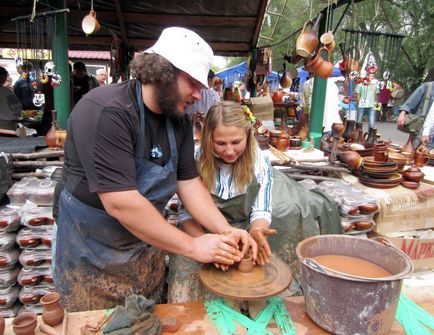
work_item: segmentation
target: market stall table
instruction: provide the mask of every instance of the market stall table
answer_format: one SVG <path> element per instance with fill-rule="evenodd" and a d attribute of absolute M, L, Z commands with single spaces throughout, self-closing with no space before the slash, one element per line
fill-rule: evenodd
<path fill-rule="evenodd" d="M 163 332 L 164 335 L 174 334 L 181 335 L 218 335 L 219 333 L 216 328 L 212 325 L 206 313 L 205 307 L 201 301 L 196 302 L 173 304 L 162 304 L 155 307 L 154 314 L 161 318 L 177 318 L 182 324 L 181 328 L 175 333 Z M 284 299 L 286 307 L 296 327 L 296 334 L 301 335 L 313 335 L 330 334 L 319 327 L 310 319 L 305 310 L 304 297 L 290 297 Z M 80 330 L 88 321 L 94 323 L 104 318 L 104 310 L 91 311 L 68 313 L 68 319 L 66 335 L 77 335 L 81 333 Z M 403 286 L 403 291 L 410 299 L 434 316 L 434 286 L 416 287 L 407 287 Z M 389 335 L 405 334 L 403 328 L 395 321 Z M 13 335 L 11 323 L 12 319 L 7 319 L 5 335 Z M 268 328 L 273 334 L 279 334 L 279 331 L 275 324 Z M 245 334 L 244 330 L 241 326 L 237 328 L 239 334 Z M 43 334 L 37 327 L 36 335 Z M 62 327 L 60 325 L 55 327 L 60 332 Z M 42 322 L 40 316 L 38 322 Z"/>

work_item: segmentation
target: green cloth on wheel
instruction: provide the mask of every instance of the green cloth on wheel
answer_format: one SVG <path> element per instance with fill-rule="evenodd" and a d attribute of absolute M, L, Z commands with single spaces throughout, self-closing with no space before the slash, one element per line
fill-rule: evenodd
<path fill-rule="evenodd" d="M 161 323 L 157 316 L 152 314 L 152 310 L 155 304 L 153 300 L 148 299 L 143 296 L 134 294 L 126 297 L 125 306 L 117 305 L 113 312 L 113 315 L 107 324 L 103 328 L 103 333 L 107 335 L 126 335 L 130 334 L 151 335 L 157 335 L 161 333 Z"/>

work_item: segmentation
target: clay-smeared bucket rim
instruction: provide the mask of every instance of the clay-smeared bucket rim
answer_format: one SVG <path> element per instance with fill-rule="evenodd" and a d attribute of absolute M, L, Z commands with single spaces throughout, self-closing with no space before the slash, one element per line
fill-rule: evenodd
<path fill-rule="evenodd" d="M 352 236 L 331 234 L 329 235 L 322 235 L 310 237 L 298 243 L 296 250 L 296 254 L 298 258 L 303 264 L 305 266 L 312 270 L 332 277 L 354 281 L 363 282 L 369 282 L 392 281 L 408 278 L 413 271 L 414 267 L 412 262 L 409 256 L 394 246 L 391 242 L 384 238 L 374 239 L 358 239 Z M 311 256 L 305 257 L 302 253 L 303 247 L 311 243 L 322 239 L 350 239 L 353 241 L 362 241 L 359 243 L 366 243 L 387 248 L 398 257 L 401 257 L 405 262 L 405 268 L 398 273 L 392 275 L 387 277 L 375 278 L 364 277 L 343 273 L 333 269 L 330 269 L 316 262 Z M 369 260 L 364 258 L 358 257 L 361 259 Z M 346 254 L 339 254 L 344 256 Z M 356 257 L 355 255 L 350 257 Z"/>

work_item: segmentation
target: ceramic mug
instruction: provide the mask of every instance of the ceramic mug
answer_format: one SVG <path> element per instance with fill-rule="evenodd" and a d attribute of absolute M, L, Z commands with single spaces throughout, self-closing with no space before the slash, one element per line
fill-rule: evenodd
<path fill-rule="evenodd" d="M 430 158 L 423 153 L 419 153 L 417 152 L 414 157 L 414 162 L 417 167 L 422 167 L 426 165 L 429 162 Z"/>

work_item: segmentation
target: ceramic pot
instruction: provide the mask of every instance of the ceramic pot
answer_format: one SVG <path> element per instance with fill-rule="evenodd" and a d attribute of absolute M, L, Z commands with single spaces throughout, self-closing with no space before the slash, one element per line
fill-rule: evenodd
<path fill-rule="evenodd" d="M 238 265 L 238 270 L 241 272 L 248 273 L 252 271 L 253 269 L 253 260 L 251 256 L 252 255 L 245 255 L 241 260 Z"/>
<path fill-rule="evenodd" d="M 63 319 L 64 315 L 64 311 L 59 302 L 60 296 L 57 292 L 45 294 L 40 300 L 40 304 L 41 303 L 43 307 L 42 316 L 44 323 L 51 326 L 55 326 L 61 323 Z"/>
<path fill-rule="evenodd" d="M 348 167 L 354 170 L 358 170 L 360 167 L 363 161 L 363 159 L 357 152 L 353 151 L 344 151 L 342 152 L 338 152 L 337 155 L 342 162 L 348 165 Z"/>
<path fill-rule="evenodd" d="M 37 325 L 37 314 L 33 312 L 24 312 L 14 318 L 12 322 L 13 330 L 16 335 L 31 335 L 35 334 L 35 329 Z"/>
<path fill-rule="evenodd" d="M 281 103 L 283 99 L 284 93 L 282 90 L 275 90 L 272 95 L 273 104 L 274 103 Z"/>
<path fill-rule="evenodd" d="M 317 53 L 321 59 L 323 59 L 323 61 L 318 64 L 315 69 L 316 74 L 320 77 L 325 79 L 326 78 L 330 77 L 333 71 L 334 67 L 330 59 L 330 50 L 324 47 L 321 47 Z M 327 59 L 325 60 L 322 58 L 322 54 L 321 54 L 323 51 L 327 53 Z"/>
<path fill-rule="evenodd" d="M 55 110 L 52 110 L 52 122 L 51 126 L 49 130 L 46 134 L 45 137 L 45 141 L 49 148 L 52 149 L 56 149 L 57 147 L 57 145 L 56 130 L 60 128 L 59 127 L 57 121 L 57 115 Z"/>
<path fill-rule="evenodd" d="M 368 133 L 365 133 L 364 136 L 363 136 L 366 142 L 366 143 L 370 143 L 374 144 L 377 143 L 377 129 L 375 128 L 369 128 L 369 129 Z"/>
<path fill-rule="evenodd" d="M 306 21 L 303 26 L 302 30 L 296 41 L 296 53 L 302 57 L 306 58 L 312 54 L 316 49 L 318 45 L 318 27 L 320 22 L 322 18 L 322 14 L 320 14 L 315 22 L 310 21 Z"/>
<path fill-rule="evenodd" d="M 286 71 L 286 63 L 283 63 L 283 70 L 280 70 L 278 73 L 279 82 L 281 87 L 284 88 L 289 88 L 292 84 L 292 80 L 290 76 Z"/>
<path fill-rule="evenodd" d="M 426 165 L 430 160 L 430 159 L 426 154 L 422 152 L 416 151 L 414 158 L 414 162 L 417 168 L 418 167 L 422 167 Z"/>
<path fill-rule="evenodd" d="M 342 137 L 346 140 L 344 141 L 348 141 L 353 133 L 355 129 L 355 121 L 353 120 L 347 120 L 346 122 L 345 129 L 342 135 Z"/>
<path fill-rule="evenodd" d="M 411 166 L 411 167 L 405 170 L 402 174 L 405 180 L 410 181 L 416 182 L 418 183 L 422 180 L 425 175 L 420 169 L 415 166 Z"/>
<path fill-rule="evenodd" d="M 269 145 L 269 140 L 268 136 L 261 134 L 257 133 L 256 132 L 255 137 L 261 150 L 267 150 Z"/>
<path fill-rule="evenodd" d="M 55 131 L 56 143 L 56 147 L 60 148 L 64 148 L 64 144 L 66 140 L 66 136 L 67 136 L 66 130 L 62 129 L 58 129 Z"/>

